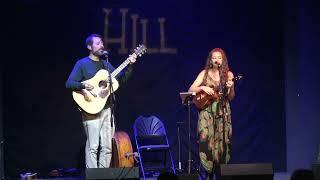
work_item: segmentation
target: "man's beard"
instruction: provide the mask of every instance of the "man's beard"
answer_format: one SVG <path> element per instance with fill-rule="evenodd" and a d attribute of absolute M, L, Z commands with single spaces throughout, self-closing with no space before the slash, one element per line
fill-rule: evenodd
<path fill-rule="evenodd" d="M 103 55 L 103 49 L 99 49 L 99 50 L 92 52 L 92 54 L 99 57 Z"/>

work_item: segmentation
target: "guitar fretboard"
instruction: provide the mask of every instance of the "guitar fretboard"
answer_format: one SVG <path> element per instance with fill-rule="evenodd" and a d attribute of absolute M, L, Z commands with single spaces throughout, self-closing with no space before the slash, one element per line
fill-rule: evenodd
<path fill-rule="evenodd" d="M 130 62 L 129 58 L 128 60 L 127 58 L 122 64 L 111 73 L 111 77 L 113 78 L 119 74 Z"/>

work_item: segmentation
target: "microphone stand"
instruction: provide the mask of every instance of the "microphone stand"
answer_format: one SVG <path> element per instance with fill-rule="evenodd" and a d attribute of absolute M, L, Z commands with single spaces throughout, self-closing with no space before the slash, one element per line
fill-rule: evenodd
<path fill-rule="evenodd" d="M 191 158 L 191 103 L 193 98 L 195 94 L 196 93 L 190 92 L 186 92 L 188 93 L 182 92 L 181 91 L 180 96 L 182 100 L 183 105 L 187 105 L 186 106 L 188 113 L 188 172 L 189 176 L 191 173 L 191 163 L 194 161 Z M 180 161 L 180 155 L 179 157 L 179 163 Z M 180 165 L 179 168 L 180 170 Z"/>
<path fill-rule="evenodd" d="M 113 84 L 110 69 L 110 65 L 108 55 L 103 55 L 102 58 L 107 62 L 107 66 L 106 70 L 108 71 L 108 76 L 107 83 L 106 83 L 109 87 L 110 99 L 111 119 L 110 117 L 111 125 L 111 129 L 115 124 L 115 118 L 114 114 L 115 104 L 115 97 L 113 89 Z M 112 149 L 111 154 L 112 154 L 111 158 L 110 167 L 115 167 L 114 150 L 115 147 L 116 149 L 116 144 L 115 139 L 113 136 L 111 142 Z M 115 127 L 115 133 L 116 131 L 116 125 Z"/>
<path fill-rule="evenodd" d="M 108 66 L 107 67 L 108 75 L 108 79 L 107 83 L 109 83 L 110 100 L 111 116 L 111 127 L 113 127 L 115 119 L 114 114 L 114 113 L 115 97 L 113 89 L 113 85 L 110 69 L 109 63 L 109 59 L 108 56 L 104 56 L 104 58 L 106 61 Z"/>
<path fill-rule="evenodd" d="M 193 96 L 190 96 L 186 98 L 187 102 L 188 114 L 188 122 L 189 120 L 188 125 L 188 174 L 192 173 L 191 172 L 191 161 L 192 163 L 191 155 L 191 111 L 190 107 L 192 99 Z"/>
<path fill-rule="evenodd" d="M 222 128 L 223 138 L 222 142 L 223 140 L 222 146 L 223 144 L 223 151 L 220 155 L 220 163 L 226 159 L 224 159 L 225 157 L 226 148 L 225 139 L 225 124 L 227 116 L 226 115 L 226 91 L 224 83 L 226 83 L 222 81 L 221 75 L 222 75 L 221 65 L 218 65 L 219 77 L 220 77 L 219 90 L 219 101 L 218 108 L 217 113 L 218 111 L 218 117 L 223 119 L 222 120 L 223 125 Z"/>

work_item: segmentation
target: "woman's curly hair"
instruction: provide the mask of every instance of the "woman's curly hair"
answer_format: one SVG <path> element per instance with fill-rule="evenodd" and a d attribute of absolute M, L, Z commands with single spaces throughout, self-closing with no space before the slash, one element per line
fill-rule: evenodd
<path fill-rule="evenodd" d="M 222 58 L 221 71 L 222 74 L 220 78 L 221 83 L 223 84 L 227 82 L 227 76 L 229 71 L 229 67 L 227 58 L 225 52 L 220 48 L 215 48 L 211 50 L 208 55 L 205 67 L 206 71 L 206 75 L 209 69 L 213 67 L 212 60 L 211 61 L 212 55 L 215 52 L 220 52 L 222 54 Z"/>

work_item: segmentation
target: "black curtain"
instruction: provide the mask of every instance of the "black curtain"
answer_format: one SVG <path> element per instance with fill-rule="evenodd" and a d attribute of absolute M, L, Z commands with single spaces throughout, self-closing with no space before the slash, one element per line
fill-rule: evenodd
<path fill-rule="evenodd" d="M 84 44 L 85 37 L 92 33 L 104 34 L 106 15 L 103 8 L 112 10 L 109 16 L 109 37 L 120 37 L 122 30 L 122 8 L 126 9 L 126 48 L 131 49 L 134 36 L 134 15 L 138 15 L 136 36 L 138 44 L 142 42 L 144 24 L 147 31 L 147 45 L 150 51 L 138 59 L 135 65 L 133 76 L 116 93 L 118 103 L 117 110 L 117 129 L 126 131 L 134 143 L 132 128 L 134 120 L 141 115 L 155 115 L 162 119 L 167 129 L 170 143 L 173 147 L 175 160 L 177 165 L 177 129 L 176 122 L 181 121 L 185 122 L 185 126 L 182 130 L 182 161 L 187 163 L 187 112 L 179 97 L 179 92 L 187 91 L 189 87 L 203 67 L 210 49 L 220 47 L 226 51 L 230 66 L 235 75 L 242 74 L 245 78 L 240 82 L 236 82 L 236 97 L 232 102 L 233 142 L 231 163 L 272 162 L 276 171 L 284 171 L 286 167 L 286 145 L 283 43 L 283 3 L 275 0 L 253 2 L 232 0 L 224 1 L 186 1 L 182 3 L 165 0 L 160 2 L 144 1 L 98 1 L 94 4 L 90 1 L 69 1 L 65 2 L 49 1 L 26 1 L 20 0 L 13 2 L 14 13 L 10 17 L 10 33 L 15 35 L 9 37 L 8 46 L 10 57 L 8 61 L 3 61 L 4 67 L 3 107 L 6 144 L 5 149 L 6 173 L 10 176 L 18 176 L 20 172 L 35 171 L 46 176 L 51 169 L 62 168 L 81 167 L 85 137 L 79 112 L 74 105 L 70 91 L 64 88 L 64 84 L 76 60 L 86 56 L 88 52 Z M 130 52 L 119 54 L 120 44 L 108 44 L 111 63 L 116 67 L 123 62 Z M 197 122 L 197 110 L 192 106 L 192 157 L 198 164 L 197 136 L 196 132 Z M 151 53 L 152 48 L 160 49 L 164 37 L 165 42 L 164 46 L 177 50 L 172 52 L 161 51 Z M 163 24 L 164 31 L 160 30 Z"/>

